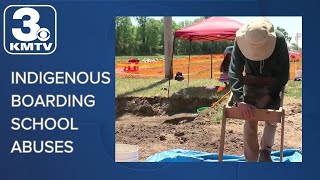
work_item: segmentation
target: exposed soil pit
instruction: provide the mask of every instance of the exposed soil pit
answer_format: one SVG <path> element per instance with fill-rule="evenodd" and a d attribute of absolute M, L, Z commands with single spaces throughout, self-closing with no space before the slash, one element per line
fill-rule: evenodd
<path fill-rule="evenodd" d="M 170 98 L 162 97 L 116 97 L 116 113 L 117 117 L 118 117 L 126 113 L 130 113 L 134 115 L 141 116 L 149 116 L 164 115 L 166 114 L 171 115 L 179 113 L 195 113 L 198 108 L 206 106 L 211 106 L 212 103 L 216 101 L 216 99 L 211 99 L 195 97 L 185 98 L 181 96 L 174 96 Z"/>
<path fill-rule="evenodd" d="M 143 161 L 148 157 L 156 153 L 171 149 L 177 148 L 217 153 L 219 148 L 220 124 L 211 118 L 217 115 L 217 111 L 200 113 L 195 113 L 198 107 L 209 106 L 216 100 L 211 100 L 198 98 L 182 99 L 184 98 L 171 99 L 159 97 L 150 98 L 124 97 L 117 97 L 116 139 L 116 143 L 125 143 L 139 146 L 139 160 Z M 286 111 L 285 138 L 284 148 L 295 148 L 300 149 L 302 145 L 302 107 L 301 100 L 291 100 L 285 103 L 284 107 Z M 228 119 L 225 143 L 225 153 L 235 155 L 243 155 L 243 125 L 244 121 Z M 280 132 L 281 128 L 278 128 L 275 141 L 274 150 L 278 150 L 280 146 Z M 263 122 L 259 122 L 259 137 L 261 137 L 263 128 Z"/>

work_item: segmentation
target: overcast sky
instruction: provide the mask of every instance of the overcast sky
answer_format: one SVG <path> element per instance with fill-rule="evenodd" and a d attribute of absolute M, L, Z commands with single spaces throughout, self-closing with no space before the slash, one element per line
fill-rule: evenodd
<path fill-rule="evenodd" d="M 296 33 L 302 33 L 302 17 L 300 16 L 267 16 L 268 19 L 273 23 L 275 27 L 279 26 L 285 29 L 292 38 L 291 41 L 291 43 L 296 43 L 295 40 Z M 197 18 L 200 18 L 197 16 L 173 16 L 173 20 L 176 22 L 179 22 L 187 20 L 191 20 L 191 21 Z M 241 22 L 244 23 L 250 19 L 254 17 L 250 16 L 230 16 L 227 18 L 231 18 Z M 163 18 L 161 17 L 163 16 L 152 16 L 152 18 L 159 19 Z M 132 21 L 134 25 L 137 25 L 136 19 L 132 18 Z M 302 37 L 301 40 L 299 42 L 299 46 L 302 47 Z"/>

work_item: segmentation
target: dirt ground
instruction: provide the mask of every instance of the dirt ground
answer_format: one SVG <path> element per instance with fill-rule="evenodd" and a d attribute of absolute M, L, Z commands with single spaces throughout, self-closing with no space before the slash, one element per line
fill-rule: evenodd
<path fill-rule="evenodd" d="M 220 123 L 211 118 L 218 112 L 195 113 L 197 108 L 204 106 L 210 106 L 213 100 L 194 98 L 185 100 L 177 99 L 174 100 L 170 99 L 156 97 L 152 98 L 119 97 L 116 106 L 117 111 L 116 128 L 116 143 L 121 143 L 139 145 L 139 160 L 143 161 L 148 157 L 156 153 L 176 148 L 217 153 L 219 147 Z M 284 105 L 286 111 L 285 128 L 285 140 L 284 147 L 301 149 L 302 145 L 302 103 L 300 99 L 286 98 Z M 236 155 L 243 155 L 243 143 L 242 134 L 244 121 L 230 119 L 227 123 L 227 127 L 225 143 L 225 154 Z M 279 150 L 280 144 L 280 123 L 277 129 L 274 150 Z M 264 123 L 259 121 L 259 137 L 261 137 Z"/>

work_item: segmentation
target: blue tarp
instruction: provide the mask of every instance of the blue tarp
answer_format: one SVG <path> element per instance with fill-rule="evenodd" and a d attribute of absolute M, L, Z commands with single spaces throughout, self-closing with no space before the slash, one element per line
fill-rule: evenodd
<path fill-rule="evenodd" d="M 174 150 L 163 151 L 165 152 L 158 153 L 147 158 L 145 162 L 218 162 L 218 154 L 216 153 L 211 153 L 196 151 L 188 150 L 176 149 L 172 149 Z M 285 149 L 284 152 L 283 161 L 286 162 L 302 162 L 302 153 L 297 149 Z M 223 159 L 225 160 L 223 161 L 234 162 L 245 162 L 244 156 L 243 156 L 224 155 Z M 280 158 L 280 154 L 279 151 L 275 151 L 271 153 L 271 156 L 274 162 L 279 162 Z"/>

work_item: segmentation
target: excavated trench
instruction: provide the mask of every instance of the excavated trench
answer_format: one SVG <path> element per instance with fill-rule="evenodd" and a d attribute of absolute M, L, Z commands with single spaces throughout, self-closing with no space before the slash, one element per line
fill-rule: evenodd
<path fill-rule="evenodd" d="M 116 116 L 119 117 L 126 113 L 128 113 L 139 116 L 149 116 L 166 115 L 171 115 L 179 113 L 196 113 L 198 108 L 208 106 L 212 106 L 210 105 L 218 99 L 213 99 L 194 97 L 187 98 L 180 96 L 176 97 L 172 97 L 168 98 L 164 97 L 116 97 Z"/>

